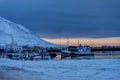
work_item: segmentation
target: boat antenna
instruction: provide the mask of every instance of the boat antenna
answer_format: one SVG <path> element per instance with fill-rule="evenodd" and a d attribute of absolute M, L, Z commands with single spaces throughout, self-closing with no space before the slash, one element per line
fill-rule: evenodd
<path fill-rule="evenodd" d="M 79 40 L 78 38 L 78 47 L 80 45 Z"/>
<path fill-rule="evenodd" d="M 60 50 L 62 46 L 61 43 L 61 37 L 60 39 Z"/>
<path fill-rule="evenodd" d="M 14 39 L 12 35 L 11 36 L 12 40 L 11 44 L 14 44 Z"/>
<path fill-rule="evenodd" d="M 69 39 L 67 39 L 67 46 L 69 46 Z"/>
<path fill-rule="evenodd" d="M 11 35 L 12 41 L 11 43 L 12 45 L 17 44 L 14 39 L 13 35 Z"/>

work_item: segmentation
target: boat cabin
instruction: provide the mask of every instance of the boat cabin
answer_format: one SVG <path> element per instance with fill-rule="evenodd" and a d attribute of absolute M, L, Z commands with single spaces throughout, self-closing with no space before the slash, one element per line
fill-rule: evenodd
<path fill-rule="evenodd" d="M 68 49 L 68 51 L 73 52 L 78 52 L 78 47 L 76 46 L 69 46 Z"/>

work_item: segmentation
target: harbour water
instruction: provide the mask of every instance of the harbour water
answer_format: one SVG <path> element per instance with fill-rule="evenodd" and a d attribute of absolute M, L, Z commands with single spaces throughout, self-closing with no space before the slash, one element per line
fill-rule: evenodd
<path fill-rule="evenodd" d="M 92 53 L 96 54 L 92 56 L 82 56 L 70 57 L 64 58 L 67 59 L 72 59 L 76 60 L 87 59 L 120 59 L 120 51 L 97 51 Z"/>
<path fill-rule="evenodd" d="M 98 51 L 100 52 L 95 52 L 95 54 L 94 58 L 98 59 L 101 58 L 120 58 L 120 51 Z"/>

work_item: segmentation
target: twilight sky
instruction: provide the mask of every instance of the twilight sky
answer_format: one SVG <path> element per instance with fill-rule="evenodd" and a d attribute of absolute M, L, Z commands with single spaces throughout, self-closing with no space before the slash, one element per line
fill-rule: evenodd
<path fill-rule="evenodd" d="M 41 37 L 51 42 L 58 43 L 59 45 L 60 39 L 57 38 L 61 38 L 61 44 L 65 44 L 66 42 L 66 38 L 72 39 L 71 40 L 71 44 L 76 44 L 78 39 L 80 39 L 80 43 L 83 44 L 93 44 L 91 43 L 98 45 L 120 45 L 120 0 L 0 0 L 0 16 L 1 16 L 16 23 L 21 24 L 30 29 Z"/>
<path fill-rule="evenodd" d="M 21 24 L 35 32 L 35 33 L 40 34 L 40 36 L 48 38 L 83 38 L 96 38 L 115 37 L 120 37 L 120 0 L 0 0 L 0 16 L 1 16 L 14 22 Z"/>

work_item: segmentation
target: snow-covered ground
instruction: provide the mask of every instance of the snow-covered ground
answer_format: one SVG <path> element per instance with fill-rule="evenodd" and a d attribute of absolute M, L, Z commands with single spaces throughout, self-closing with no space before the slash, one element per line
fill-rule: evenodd
<path fill-rule="evenodd" d="M 18 44 L 19 45 L 28 45 L 32 46 L 35 45 L 40 45 L 42 47 L 57 47 L 57 45 L 51 43 L 43 40 L 44 39 L 38 38 L 40 37 L 25 27 L 21 25 L 20 25 L 8 20 L 1 17 L 0 18 L 0 45 L 7 45 L 12 43 L 13 42 Z"/>
<path fill-rule="evenodd" d="M 17 75 L 17 72 L 22 71 L 24 71 L 20 74 L 26 73 L 26 72 L 30 74 L 30 73 L 33 74 L 34 72 L 34 80 L 120 80 L 120 59 L 104 59 L 88 60 L 56 60 L 40 61 L 20 61 L 5 59 L 0 59 L 0 69 L 4 69 L 9 70 L 7 69 L 11 70 L 11 75 L 12 73 L 12 69 L 15 72 L 13 77 Z M 29 79 L 27 78 L 25 79 L 25 78 L 25 75 L 24 78 L 22 75 L 20 76 L 18 76 L 18 78 L 22 76 L 23 77 L 24 79 L 23 80 L 27 80 Z M 31 77 L 32 76 L 28 75 L 26 77 Z M 42 77 L 39 79 L 37 78 Z M 36 73 L 36 78 L 35 76 Z"/>

